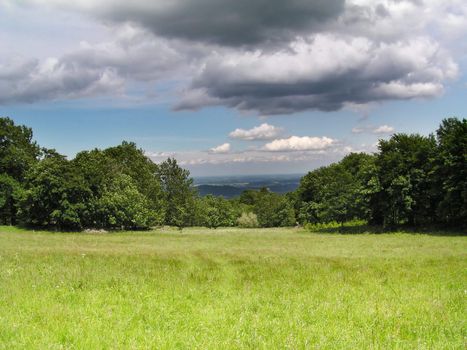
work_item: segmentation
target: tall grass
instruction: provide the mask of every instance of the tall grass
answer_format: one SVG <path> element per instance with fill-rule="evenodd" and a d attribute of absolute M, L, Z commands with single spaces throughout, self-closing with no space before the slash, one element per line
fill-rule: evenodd
<path fill-rule="evenodd" d="M 65 348 L 90 349 L 98 348 L 167 349 L 171 348 L 226 349 L 318 348 L 343 349 L 379 348 L 464 349 L 466 344 L 467 238 L 408 234 L 352 235 L 315 234 L 296 229 L 195 229 L 95 234 L 33 232 L 0 227 L 0 349 L 42 348 L 61 349 Z"/>

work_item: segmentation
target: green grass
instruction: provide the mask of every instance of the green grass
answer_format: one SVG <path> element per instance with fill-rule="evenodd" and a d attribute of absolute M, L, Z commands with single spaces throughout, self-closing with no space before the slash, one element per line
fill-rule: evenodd
<path fill-rule="evenodd" d="M 208 229 L 164 230 L 149 232 L 97 234 L 34 232 L 0 226 L 0 349 L 46 348 L 51 349 L 100 349 L 167 349 L 171 348 L 224 349 L 240 348 L 259 349 L 285 348 L 298 349 L 391 349 L 465 349 L 467 342 L 466 320 L 467 276 L 467 237 L 423 235 L 403 233 L 368 235 L 317 234 L 295 229 Z"/>

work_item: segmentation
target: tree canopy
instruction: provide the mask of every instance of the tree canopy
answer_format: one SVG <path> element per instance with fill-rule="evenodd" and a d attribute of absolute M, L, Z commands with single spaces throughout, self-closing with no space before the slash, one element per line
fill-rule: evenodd
<path fill-rule="evenodd" d="M 173 157 L 156 165 L 134 143 L 124 141 L 115 147 L 79 152 L 72 161 L 52 149 L 40 148 L 34 140 L 32 130 L 24 126 L 17 126 L 10 118 L 0 118 L 0 224 L 19 224 L 67 230 L 79 230 L 84 228 L 143 229 L 159 225 L 169 225 L 181 228 L 196 225 L 214 228 L 222 226 L 265 227 L 293 226 L 297 224 L 343 222 L 356 219 L 387 227 L 402 225 L 420 226 L 435 225 L 465 227 L 467 220 L 467 119 L 450 118 L 443 120 L 435 134 L 426 136 L 400 133 L 378 142 L 378 150 L 374 154 L 350 153 L 339 162 L 311 171 L 303 177 L 296 191 L 282 195 L 271 192 L 268 188 L 244 191 L 239 197 L 230 200 L 213 196 L 199 197 L 189 171 L 182 168 Z"/>
<path fill-rule="evenodd" d="M 298 209 L 301 222 L 327 222 L 334 221 L 341 222 L 353 219 L 362 219 L 374 224 L 379 224 L 389 227 L 406 224 L 411 226 L 440 225 L 465 226 L 467 222 L 467 119 L 450 118 L 443 120 L 435 135 L 424 136 L 417 134 L 396 134 L 387 140 L 380 140 L 378 144 L 378 152 L 373 155 L 363 154 L 350 154 L 338 163 L 312 171 L 302 178 L 298 193 L 299 204 Z"/>

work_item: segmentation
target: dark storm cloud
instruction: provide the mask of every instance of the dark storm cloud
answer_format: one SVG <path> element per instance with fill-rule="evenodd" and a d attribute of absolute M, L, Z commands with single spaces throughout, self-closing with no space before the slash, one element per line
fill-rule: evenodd
<path fill-rule="evenodd" d="M 467 6 L 464 0 L 429 1 L 412 0 L 113 0 L 23 0 L 20 5 L 50 7 L 59 11 L 73 11 L 104 24 L 105 29 L 117 34 L 106 42 L 86 44 L 50 60 L 31 60 L 1 65 L 6 56 L 0 58 L 0 104 L 92 96 L 107 93 L 121 93 L 125 87 L 140 83 L 138 92 L 150 99 L 156 82 L 171 88 L 170 100 L 182 92 L 175 109 L 195 109 L 213 105 L 219 105 L 266 114 L 284 114 L 313 109 L 332 111 L 350 105 L 392 100 L 432 97 L 442 94 L 446 82 L 458 76 L 459 70 L 452 52 L 462 52 L 466 26 Z M 16 0 L 3 0 L 11 6 L 19 6 Z M 451 45 L 446 45 L 446 38 L 458 38 L 450 41 Z"/>
<path fill-rule="evenodd" d="M 249 45 L 286 40 L 304 32 L 308 32 L 320 24 L 330 19 L 335 18 L 344 10 L 344 0 L 206 0 L 172 0 L 164 2 L 158 1 L 149 2 L 145 1 L 117 1 L 112 6 L 98 7 L 98 14 L 106 19 L 114 21 L 132 21 L 152 30 L 156 35 L 231 46 Z"/>
<path fill-rule="evenodd" d="M 314 40 L 295 43 L 289 49 L 278 53 L 266 54 L 246 53 L 217 58 L 207 62 L 203 70 L 194 81 L 191 88 L 198 94 L 188 94 L 176 108 L 181 109 L 194 109 L 213 104 L 225 105 L 242 110 L 250 110 L 265 114 L 287 114 L 312 109 L 331 111 L 340 109 L 347 104 L 359 104 L 396 99 L 410 99 L 416 97 L 432 97 L 440 95 L 443 90 L 443 80 L 454 77 L 457 73 L 457 66 L 437 44 L 429 40 L 419 39 L 394 44 L 376 43 L 362 38 L 356 39 L 326 35 L 318 35 Z"/>

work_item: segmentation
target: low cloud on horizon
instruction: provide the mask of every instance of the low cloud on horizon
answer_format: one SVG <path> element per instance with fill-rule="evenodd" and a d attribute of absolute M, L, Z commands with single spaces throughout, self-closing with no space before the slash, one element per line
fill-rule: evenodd
<path fill-rule="evenodd" d="M 370 133 L 378 135 L 389 134 L 391 134 L 395 132 L 395 128 L 391 126 L 387 125 L 382 125 L 380 126 L 375 126 L 377 127 L 371 126 L 361 126 L 352 128 L 352 133 L 357 134 L 366 133 Z"/>

